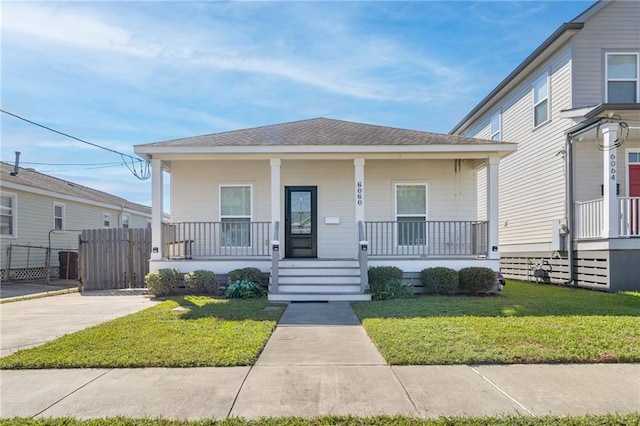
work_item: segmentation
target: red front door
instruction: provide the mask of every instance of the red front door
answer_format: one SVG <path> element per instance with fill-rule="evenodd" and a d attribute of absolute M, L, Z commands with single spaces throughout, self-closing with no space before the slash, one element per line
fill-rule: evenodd
<path fill-rule="evenodd" d="M 640 164 L 629 164 L 629 197 L 640 197 Z M 640 235 L 640 199 L 638 198 L 631 201 L 630 212 L 630 221 L 631 235 L 636 236 Z"/>

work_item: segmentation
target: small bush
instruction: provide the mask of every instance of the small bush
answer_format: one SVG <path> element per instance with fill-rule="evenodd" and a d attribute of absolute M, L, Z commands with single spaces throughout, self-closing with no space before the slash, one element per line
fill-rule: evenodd
<path fill-rule="evenodd" d="M 453 269 L 445 267 L 424 268 L 421 272 L 421 280 L 427 294 L 446 295 L 453 295 L 458 288 L 459 280 L 458 272 Z"/>
<path fill-rule="evenodd" d="M 409 285 L 404 283 L 400 280 L 396 280 L 394 279 L 389 282 L 387 287 L 388 299 L 405 299 L 413 297 L 413 288 Z"/>
<path fill-rule="evenodd" d="M 230 299 L 235 298 L 247 299 L 248 298 L 257 298 L 263 296 L 264 292 L 263 288 L 258 284 L 252 281 L 246 280 L 240 281 L 235 281 L 230 284 L 226 289 L 225 293 L 225 297 Z"/>
<path fill-rule="evenodd" d="M 400 268 L 392 266 L 379 266 L 369 268 L 368 273 L 368 277 L 369 287 L 373 286 L 377 287 L 382 286 L 386 286 L 390 281 L 395 280 L 402 280 L 403 276 L 403 272 Z"/>
<path fill-rule="evenodd" d="M 237 281 L 250 281 L 260 286 L 262 285 L 263 279 L 263 275 L 261 271 L 257 268 L 253 267 L 247 267 L 230 271 L 228 275 L 228 279 L 229 283 L 233 283 Z"/>
<path fill-rule="evenodd" d="M 174 292 L 180 278 L 180 272 L 174 268 L 167 268 L 148 273 L 145 277 L 145 284 L 151 294 L 155 296 L 163 296 L 170 295 Z"/>
<path fill-rule="evenodd" d="M 468 268 L 464 268 L 459 271 L 459 282 L 460 288 L 469 291 L 473 296 L 481 292 L 487 292 L 495 288 L 497 284 L 497 273 L 490 268 L 480 267 L 470 267 Z"/>
<path fill-rule="evenodd" d="M 214 272 L 205 270 L 195 270 L 184 275 L 184 280 L 185 286 L 188 292 L 216 295 L 218 292 L 218 286 L 216 274 Z"/>

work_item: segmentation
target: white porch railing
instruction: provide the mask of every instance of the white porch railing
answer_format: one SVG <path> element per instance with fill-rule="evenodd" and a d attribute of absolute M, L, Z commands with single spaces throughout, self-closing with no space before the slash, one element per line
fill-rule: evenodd
<path fill-rule="evenodd" d="M 603 224 L 603 199 L 581 202 L 576 202 L 576 222 L 577 238 L 600 238 L 602 234 Z"/>
<path fill-rule="evenodd" d="M 219 257 L 270 256 L 270 222 L 228 221 L 222 222 L 169 222 L 163 224 L 164 256 L 170 259 L 187 259 L 209 257 Z"/>
<path fill-rule="evenodd" d="M 368 242 L 368 256 L 483 256 L 487 256 L 488 234 L 487 221 L 420 221 L 404 220 L 402 221 L 367 221 L 365 225 Z"/>
<path fill-rule="evenodd" d="M 576 202 L 576 236 L 578 239 L 601 238 L 602 234 L 604 217 L 603 203 L 603 199 L 581 202 Z M 623 237 L 640 237 L 640 197 L 618 197 L 618 236 Z"/>
<path fill-rule="evenodd" d="M 640 237 L 640 197 L 619 197 L 619 235 L 625 237 Z"/>

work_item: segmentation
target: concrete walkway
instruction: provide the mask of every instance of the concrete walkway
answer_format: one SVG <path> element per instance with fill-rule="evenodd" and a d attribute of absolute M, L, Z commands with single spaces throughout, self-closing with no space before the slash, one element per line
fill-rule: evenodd
<path fill-rule="evenodd" d="M 331 303 L 327 304 L 290 304 L 255 366 L 250 367 L 169 369 L 154 368 L 142 369 L 0 370 L 0 417 L 20 416 L 33 417 L 67 416 L 90 418 L 121 415 L 192 419 L 234 416 L 252 418 L 267 416 L 312 416 L 332 414 L 350 414 L 364 416 L 379 414 L 403 414 L 422 417 L 469 415 L 478 416 L 508 414 L 531 415 L 571 415 L 636 412 L 640 409 L 640 364 L 458 366 L 387 366 L 363 330 L 348 304 Z"/>

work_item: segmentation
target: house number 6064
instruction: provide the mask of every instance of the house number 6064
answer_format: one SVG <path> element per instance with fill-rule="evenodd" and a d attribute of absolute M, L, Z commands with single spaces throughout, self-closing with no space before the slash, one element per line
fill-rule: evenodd
<path fill-rule="evenodd" d="M 617 168 L 616 167 L 617 163 L 616 154 L 610 154 L 610 180 L 616 181 L 616 172 Z"/>
<path fill-rule="evenodd" d="M 357 205 L 362 205 L 363 203 L 363 186 L 361 181 L 358 181 L 356 184 L 356 201 Z"/>

